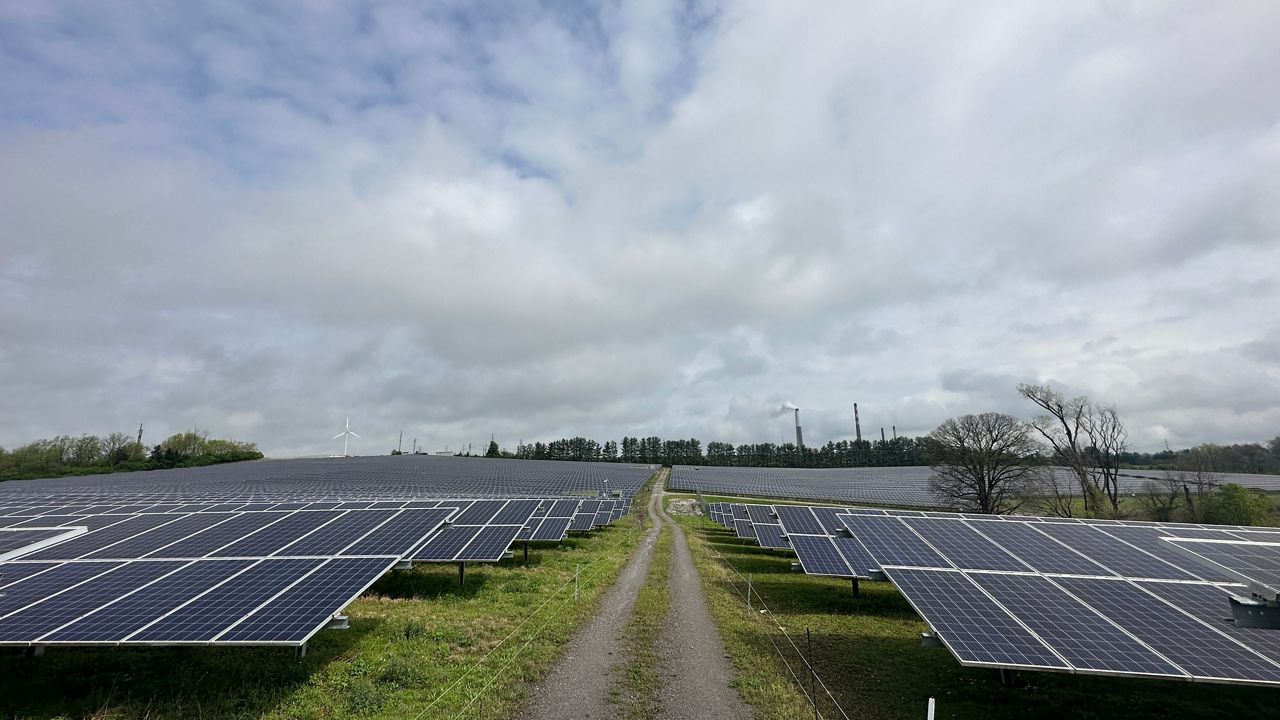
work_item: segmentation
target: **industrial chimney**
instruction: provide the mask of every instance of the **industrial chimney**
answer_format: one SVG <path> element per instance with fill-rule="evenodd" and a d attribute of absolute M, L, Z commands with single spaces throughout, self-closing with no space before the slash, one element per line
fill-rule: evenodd
<path fill-rule="evenodd" d="M 797 449 L 803 449 L 802 432 L 801 426 L 799 422 L 799 408 L 794 408 L 795 418 L 796 442 Z"/>
<path fill-rule="evenodd" d="M 854 403 L 855 434 L 857 443 L 861 443 L 862 439 L 860 426 L 860 422 L 857 403 Z"/>

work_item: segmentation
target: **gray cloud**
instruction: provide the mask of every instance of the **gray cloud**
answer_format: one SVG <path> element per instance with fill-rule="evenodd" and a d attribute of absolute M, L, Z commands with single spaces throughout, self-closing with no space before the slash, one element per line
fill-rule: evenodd
<path fill-rule="evenodd" d="M 271 454 L 324 453 L 347 415 L 365 439 L 357 451 L 385 452 L 402 429 L 429 447 L 579 434 L 692 436 L 736 442 L 775 441 L 790 431 L 771 411 L 786 399 L 798 404 L 810 443 L 852 436 L 851 402 L 859 401 L 865 432 L 925 433 L 948 415 L 993 409 L 1031 415 L 1013 390 L 1018 380 L 1048 381 L 1120 406 L 1137 446 L 1267 439 L 1280 430 L 1280 378 L 1275 371 L 1280 259 L 1280 98 L 1266 89 L 1280 67 L 1280 10 L 1267 3 L 1228 6 L 1057 3 L 1053 5 L 846 6 L 668 3 L 553 9 L 395 3 L 276 12 L 251 5 L 161 6 L 146 10 L 12 6 L 0 12 L 0 420 L 0 445 L 56 433 L 105 432 L 147 422 L 152 437 L 195 426 L 258 441 Z"/>

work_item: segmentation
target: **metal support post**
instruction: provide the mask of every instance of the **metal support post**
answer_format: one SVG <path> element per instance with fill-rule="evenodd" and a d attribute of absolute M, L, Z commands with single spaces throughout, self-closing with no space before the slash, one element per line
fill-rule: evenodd
<path fill-rule="evenodd" d="M 523 546 L 524 556 L 524 561 L 527 565 L 529 557 L 529 543 L 526 539 Z"/>
<path fill-rule="evenodd" d="M 815 720 L 819 718 L 816 690 L 816 670 L 814 666 L 812 649 L 810 628 L 806 628 L 806 638 L 808 662 L 810 673 L 810 694 L 813 702 L 814 716 Z"/>
<path fill-rule="evenodd" d="M 856 598 L 860 598 L 860 591 L 859 582 L 858 578 L 855 577 L 851 579 L 852 593 L 852 597 Z"/>
<path fill-rule="evenodd" d="M 459 586 L 460 590 L 464 585 L 465 575 L 465 562 L 458 562 L 458 576 Z"/>
<path fill-rule="evenodd" d="M 927 710 L 927 720 L 935 720 L 935 698 L 931 697 L 928 699 Z"/>

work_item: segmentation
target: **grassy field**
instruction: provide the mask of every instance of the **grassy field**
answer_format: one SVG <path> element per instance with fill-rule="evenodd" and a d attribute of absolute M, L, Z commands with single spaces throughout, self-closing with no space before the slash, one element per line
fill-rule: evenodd
<path fill-rule="evenodd" d="M 297 659 L 291 650 L 267 648 L 50 649 L 44 657 L 27 659 L 16 649 L 0 653 L 0 718 L 315 718 L 378 717 L 383 718 L 510 717 L 536 678 L 552 663 L 575 630 L 588 621 L 643 535 L 635 515 L 587 536 L 571 537 L 557 547 L 532 547 L 527 564 L 521 552 L 497 565 L 468 567 L 465 588 L 458 589 L 456 567 L 425 565 L 388 574 L 349 608 L 350 630 L 320 632 L 310 643 L 306 657 Z M 581 566 L 580 598 L 574 600 L 574 572 Z M 643 514 L 648 494 L 636 496 L 634 507 Z"/>
<path fill-rule="evenodd" d="M 920 633 L 929 629 L 890 583 L 861 582 L 862 598 L 852 598 L 849 581 L 808 576 L 790 571 L 794 555 L 763 549 L 704 518 L 682 517 L 712 611 L 739 674 L 739 689 L 745 699 L 759 710 L 761 720 L 812 717 L 813 711 L 805 693 L 810 681 L 801 658 L 773 622 L 780 624 L 803 652 L 806 627 L 812 631 L 814 665 L 834 698 L 834 703 L 819 686 L 819 710 L 824 718 L 842 717 L 836 703 L 852 718 L 923 718 L 929 696 L 937 698 L 937 717 L 982 720 L 1025 718 L 1229 718 L 1269 712 L 1280 697 L 1271 689 L 1153 680 L 1136 680 L 1052 673 L 1018 673 L 1015 687 L 1002 687 L 996 670 L 962 668 L 947 650 L 921 648 Z M 746 612 L 742 580 L 737 573 L 752 575 L 753 585 L 773 615 Z M 806 690 L 790 678 L 789 664 Z"/>

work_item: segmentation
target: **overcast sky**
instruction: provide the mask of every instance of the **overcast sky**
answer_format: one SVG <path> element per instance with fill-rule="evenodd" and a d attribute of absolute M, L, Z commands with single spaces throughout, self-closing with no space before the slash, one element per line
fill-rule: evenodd
<path fill-rule="evenodd" d="M 327 453 L 350 415 L 356 453 L 386 453 L 401 430 L 429 448 L 574 436 L 656 435 L 742 442 L 790 439 L 780 402 L 797 403 L 810 445 L 850 437 L 855 400 L 866 432 L 925 433 L 948 416 L 992 410 L 1032 416 L 1015 384 L 1040 380 L 1117 405 L 1138 449 L 1268 439 L 1280 429 L 1280 3 L 1261 1 L 826 2 L 666 3 L 651 0 L 582 10 L 578 3 L 375 3 L 0 3 L 0 446 L 56 434 L 131 432 L 144 421 L 149 442 L 190 427 L 257 442 L 270 456 Z"/>

